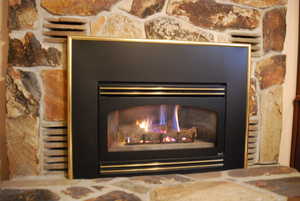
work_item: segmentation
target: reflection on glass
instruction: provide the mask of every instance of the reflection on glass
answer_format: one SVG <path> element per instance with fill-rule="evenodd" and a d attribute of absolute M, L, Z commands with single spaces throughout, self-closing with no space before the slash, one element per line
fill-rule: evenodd
<path fill-rule="evenodd" d="M 118 110 L 111 112 L 108 116 L 108 151 L 112 152 L 117 151 L 133 151 L 156 150 L 182 149 L 201 148 L 209 148 L 215 146 L 216 138 L 216 134 L 217 116 L 216 112 L 201 109 L 193 107 L 189 107 L 178 105 L 163 105 L 149 105 L 130 108 L 123 110 Z"/>

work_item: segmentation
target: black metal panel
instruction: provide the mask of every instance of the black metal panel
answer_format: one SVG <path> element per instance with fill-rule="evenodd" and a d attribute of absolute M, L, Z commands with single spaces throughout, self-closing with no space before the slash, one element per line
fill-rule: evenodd
<path fill-rule="evenodd" d="M 243 167 L 244 160 L 245 132 L 247 93 L 248 57 L 248 48 L 244 47 L 224 46 L 211 46 L 203 45 L 199 46 L 183 44 L 178 45 L 174 44 L 143 43 L 104 41 L 72 40 L 72 97 L 73 103 L 72 114 L 73 120 L 72 124 L 73 132 L 73 172 L 75 178 L 90 178 L 99 176 L 99 163 L 98 159 L 99 143 L 98 129 L 99 121 L 97 116 L 98 110 L 98 82 L 120 82 L 139 83 L 168 84 L 180 83 L 181 84 L 225 84 L 227 89 L 225 115 L 226 126 L 225 127 L 225 169 Z"/>

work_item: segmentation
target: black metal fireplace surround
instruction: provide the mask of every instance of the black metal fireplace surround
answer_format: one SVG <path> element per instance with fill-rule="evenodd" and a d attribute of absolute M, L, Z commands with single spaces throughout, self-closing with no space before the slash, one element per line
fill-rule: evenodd
<path fill-rule="evenodd" d="M 69 177 L 74 178 L 92 178 L 104 176 L 111 176 L 145 174 L 156 174 L 164 172 L 187 172 L 231 169 L 244 167 L 246 159 L 245 146 L 247 121 L 247 96 L 249 81 L 248 73 L 250 49 L 248 45 L 203 43 L 175 41 L 151 40 L 134 40 L 82 37 L 74 37 L 68 38 L 68 59 L 69 63 L 68 76 L 69 109 L 68 113 L 69 141 Z"/>

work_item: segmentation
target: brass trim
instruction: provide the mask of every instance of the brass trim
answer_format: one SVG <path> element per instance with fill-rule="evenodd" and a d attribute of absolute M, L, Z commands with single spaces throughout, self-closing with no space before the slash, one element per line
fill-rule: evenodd
<path fill-rule="evenodd" d="M 223 43 L 201 42 L 184 41 L 166 40 L 158 40 L 136 39 L 132 39 L 110 38 L 99 37 L 85 36 L 68 36 L 67 50 L 68 58 L 68 72 L 67 70 L 68 76 L 68 108 L 67 116 L 68 128 L 68 178 L 73 180 L 73 167 L 72 134 L 73 136 L 72 129 L 72 72 L 72 40 L 82 40 L 105 41 L 128 42 L 153 43 L 168 44 L 192 45 L 202 46 L 200 45 L 212 46 L 239 47 L 248 48 L 248 87 L 247 91 L 248 95 L 247 104 L 247 110 L 246 114 L 247 118 L 246 123 L 245 152 L 244 167 L 247 167 L 248 163 L 248 133 L 249 111 L 249 94 L 250 82 L 251 50 L 251 44 L 243 44 Z"/>
<path fill-rule="evenodd" d="M 150 166 L 167 165 L 172 165 L 189 164 L 199 163 L 216 162 L 222 162 L 225 160 L 221 159 L 216 159 L 214 160 L 208 160 L 190 161 L 172 162 L 158 162 L 148 163 L 142 164 L 144 163 L 138 164 L 131 164 L 113 165 L 102 165 L 99 167 L 104 168 L 113 168 L 130 167 Z"/>
<path fill-rule="evenodd" d="M 222 96 L 226 94 L 224 93 L 209 93 L 193 92 L 195 93 L 189 92 L 99 92 L 100 95 L 215 95 Z"/>
<path fill-rule="evenodd" d="M 102 41 L 107 41 L 126 42 L 130 42 L 149 43 L 170 44 L 192 45 L 196 45 L 197 46 L 201 45 L 212 46 L 218 46 L 237 47 L 246 47 L 250 48 L 252 46 L 249 44 L 240 44 L 228 43 L 208 42 L 197 42 L 189 41 L 169 40 L 162 40 L 160 39 L 156 40 L 150 39 L 152 40 L 146 39 L 133 39 L 113 38 L 103 37 L 85 36 L 68 36 L 70 37 L 74 40 L 83 40 Z"/>
<path fill-rule="evenodd" d="M 67 117 L 68 127 L 67 131 L 68 137 L 67 136 L 68 141 L 68 170 L 67 174 L 69 179 L 73 179 L 74 178 L 73 171 L 73 153 L 72 134 L 73 136 L 72 129 L 72 37 L 68 37 L 67 43 L 67 47 L 68 61 L 67 59 L 68 65 L 67 73 L 68 81 L 68 92 L 67 96 L 68 106 L 67 105 L 68 111 Z"/>
<path fill-rule="evenodd" d="M 249 109 L 250 105 L 249 102 L 250 94 L 249 96 L 250 90 L 250 86 L 251 68 L 251 45 L 249 45 L 248 48 L 248 62 L 247 85 L 247 92 L 246 109 L 246 118 L 245 135 L 245 142 L 244 159 L 244 168 L 247 168 L 248 166 L 248 144 L 249 130 L 248 132 L 249 124 L 249 116 L 250 118 Z"/>
<path fill-rule="evenodd" d="M 190 166 L 172 167 L 164 167 L 146 168 L 129 169 L 113 170 L 101 170 L 100 168 L 100 173 L 124 173 L 137 172 L 141 171 L 146 172 L 158 171 L 165 170 L 173 170 L 190 169 L 194 168 L 209 167 L 221 167 L 225 165 L 223 164 L 209 164 L 205 165 L 198 165 Z"/>
<path fill-rule="evenodd" d="M 188 91 L 225 91 L 225 88 L 180 88 L 172 87 L 174 88 L 168 87 L 101 87 L 100 85 L 99 89 L 102 90 L 152 90 L 163 91 L 167 90 L 171 91 L 175 90 Z"/>

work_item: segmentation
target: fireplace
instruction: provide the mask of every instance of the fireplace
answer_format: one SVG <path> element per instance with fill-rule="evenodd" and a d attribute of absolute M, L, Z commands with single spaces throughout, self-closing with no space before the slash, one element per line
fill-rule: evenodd
<path fill-rule="evenodd" d="M 69 169 L 70 177 L 81 178 L 88 178 L 104 176 L 115 176 L 127 174 L 137 174 L 171 172 L 185 172 L 219 170 L 245 167 L 245 145 L 247 121 L 247 103 L 249 56 L 249 45 L 218 44 L 170 41 L 132 40 L 123 40 L 96 38 L 70 37 L 69 42 Z M 114 59 L 115 54 L 122 55 L 118 60 Z"/>

